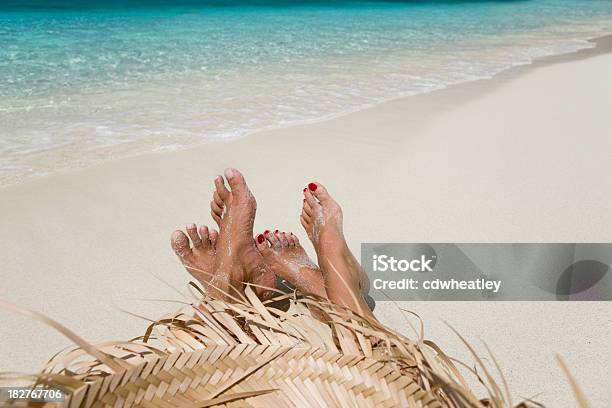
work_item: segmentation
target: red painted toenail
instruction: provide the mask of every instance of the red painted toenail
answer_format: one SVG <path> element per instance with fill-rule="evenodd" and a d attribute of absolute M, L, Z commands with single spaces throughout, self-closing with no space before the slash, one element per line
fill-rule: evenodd
<path fill-rule="evenodd" d="M 305 188 L 304 187 L 303 192 L 305 192 L 309 189 Z"/>
<path fill-rule="evenodd" d="M 276 234 L 280 233 L 279 232 L 279 230 L 277 229 L 273 232 Z"/>
<path fill-rule="evenodd" d="M 264 235 L 266 235 L 270 233 L 270 231 L 269 230 L 265 230 L 264 233 Z"/>
<path fill-rule="evenodd" d="M 318 187 L 317 184 L 313 183 L 309 183 L 308 186 L 308 188 L 312 191 L 316 191 L 317 187 Z"/>
<path fill-rule="evenodd" d="M 265 240 L 264 236 L 261 234 L 260 233 L 257 237 L 257 242 L 260 244 L 264 242 Z"/>

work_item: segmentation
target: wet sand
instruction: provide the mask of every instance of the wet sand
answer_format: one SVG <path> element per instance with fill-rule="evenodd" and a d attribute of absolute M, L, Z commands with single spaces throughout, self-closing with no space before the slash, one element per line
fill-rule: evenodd
<path fill-rule="evenodd" d="M 236 141 L 212 143 L 181 152 L 149 154 L 43 178 L 0 190 L 0 232 L 1 298 L 38 310 L 60 321 L 90 341 L 131 338 L 142 333 L 147 323 L 120 312 L 118 307 L 153 318 L 177 306 L 169 303 L 134 300 L 139 299 L 180 299 L 180 295 L 156 277 L 186 293 L 187 276 L 169 248 L 170 232 L 190 222 L 213 224 L 208 209 L 214 176 L 230 165 L 243 170 L 259 203 L 256 231 L 277 228 L 296 232 L 304 243 L 307 239 L 298 222 L 303 187 L 311 180 L 321 181 L 344 207 L 346 232 L 352 249 L 358 253 L 360 242 L 612 242 L 612 191 L 607 185 L 612 169 L 612 114 L 612 45 L 606 37 L 597 48 L 511 70 L 492 79 L 455 86 L 442 91 L 388 102 L 376 107 L 323 122 L 263 132 Z M 570 388 L 554 360 L 555 352 L 563 355 L 595 406 L 603 406 L 612 397 L 605 374 L 612 362 L 612 303 L 512 303 L 401 303 L 424 317 L 428 336 L 443 345 L 450 354 L 465 356 L 465 349 L 440 319 L 446 320 L 475 343 L 481 337 L 494 350 L 517 396 L 529 397 L 541 393 L 539 400 L 551 406 L 573 406 Z M 1 310 L 0 370 L 34 370 L 69 341 L 44 325 Z M 376 313 L 387 324 L 407 333 L 411 331 L 393 303 L 379 303 Z"/>

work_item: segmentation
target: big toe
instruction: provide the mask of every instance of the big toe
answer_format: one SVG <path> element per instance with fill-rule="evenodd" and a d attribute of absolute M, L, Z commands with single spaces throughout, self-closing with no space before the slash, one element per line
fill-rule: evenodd
<path fill-rule="evenodd" d="M 331 199 L 331 197 L 325 187 L 321 184 L 317 182 L 312 182 L 308 184 L 308 189 L 313 196 L 318 199 L 318 201 L 322 203 L 326 201 Z"/>
<path fill-rule="evenodd" d="M 270 249 L 265 237 L 263 234 L 259 234 L 255 238 L 254 237 L 257 248 L 262 255 L 266 256 Z"/>
<path fill-rule="evenodd" d="M 227 168 L 224 173 L 227 180 L 231 188 L 233 196 L 237 195 L 239 199 L 240 196 L 248 193 L 248 189 L 243 175 L 236 169 L 232 168 Z"/>
<path fill-rule="evenodd" d="M 191 254 L 191 249 L 189 244 L 189 240 L 185 234 L 182 231 L 178 230 L 172 234 L 171 239 L 171 245 L 173 250 L 179 258 L 183 261 L 187 256 Z"/>

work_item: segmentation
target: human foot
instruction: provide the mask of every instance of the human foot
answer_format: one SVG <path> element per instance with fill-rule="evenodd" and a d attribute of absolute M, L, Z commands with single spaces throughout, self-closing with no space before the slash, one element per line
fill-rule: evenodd
<path fill-rule="evenodd" d="M 359 263 L 348 247 L 343 232 L 343 216 L 341 207 L 329 194 L 323 185 L 312 182 L 303 190 L 304 198 L 303 207 L 300 220 L 314 246 L 323 275 L 330 299 L 335 302 L 348 307 L 363 314 L 368 314 L 372 308 L 366 301 L 369 283 Z"/>
<path fill-rule="evenodd" d="M 182 230 L 175 230 L 171 236 L 171 247 L 187 271 L 203 286 L 205 290 L 208 290 L 210 281 L 213 276 L 212 272 L 214 259 L 216 251 L 216 243 L 218 235 L 217 231 L 213 229 L 209 230 L 207 226 L 201 225 L 199 228 L 193 223 L 186 226 L 187 236 Z"/>
<path fill-rule="evenodd" d="M 296 236 L 291 233 L 280 232 L 277 230 L 273 232 L 266 231 L 255 238 L 258 249 L 263 256 L 266 263 L 273 273 L 277 276 L 285 280 L 305 294 L 313 294 L 324 298 L 326 295 L 322 273 L 318 266 L 310 259 Z"/>
<path fill-rule="evenodd" d="M 226 210 L 225 203 L 220 194 L 217 189 L 213 195 L 213 199 L 210 203 L 211 215 L 217 224 L 220 225 L 223 216 Z M 276 274 L 275 275 L 276 284 L 274 285 L 277 290 L 284 293 L 293 293 L 294 287 L 287 284 L 288 281 Z M 275 304 L 275 308 L 276 307 L 283 310 L 289 307 L 289 304 L 283 301 L 283 305 Z"/>
<path fill-rule="evenodd" d="M 210 211 L 218 225 L 220 230 L 216 247 L 217 252 L 213 268 L 213 273 L 223 279 L 225 284 L 221 289 L 227 293 L 230 290 L 242 292 L 245 282 L 251 282 L 256 285 L 254 289 L 260 298 L 268 299 L 273 293 L 265 288 L 275 288 L 275 276 L 265 264 L 263 257 L 257 248 L 253 239 L 253 227 L 257 205 L 254 197 L 248 188 L 243 176 L 237 169 L 225 169 L 225 177 L 229 183 L 230 191 L 226 186 L 222 176 L 217 176 L 214 181 L 216 189 L 214 195 L 214 201 L 220 204 L 221 212 Z"/>

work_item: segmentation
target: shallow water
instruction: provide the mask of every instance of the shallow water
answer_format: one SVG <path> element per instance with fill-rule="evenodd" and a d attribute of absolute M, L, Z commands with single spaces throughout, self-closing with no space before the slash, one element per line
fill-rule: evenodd
<path fill-rule="evenodd" d="M 211 140 L 241 136 L 251 131 L 323 118 L 369 106 L 392 98 L 440 89 L 450 84 L 492 76 L 510 67 L 531 62 L 535 57 L 574 51 L 592 45 L 585 40 L 610 32 L 612 25 L 612 1 L 592 0 L 359 2 L 231 1 L 128 1 L 6 0 L 0 3 L 0 185 L 16 182 L 28 176 L 45 174 L 60 169 L 153 150 L 179 148 Z"/>

